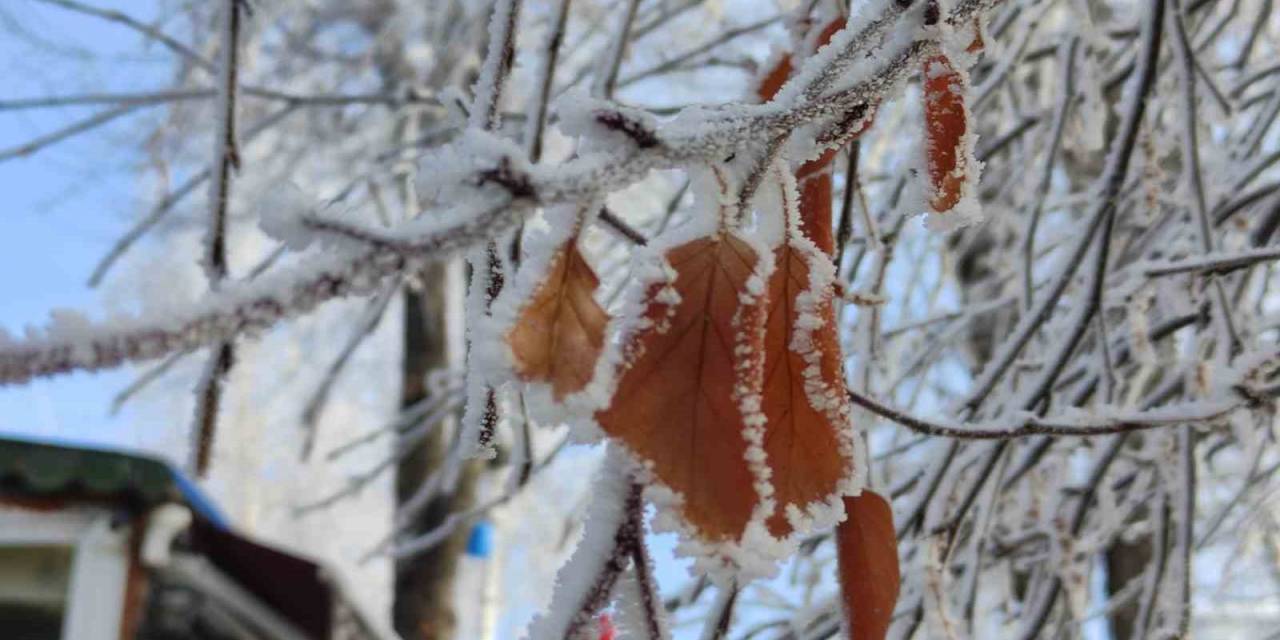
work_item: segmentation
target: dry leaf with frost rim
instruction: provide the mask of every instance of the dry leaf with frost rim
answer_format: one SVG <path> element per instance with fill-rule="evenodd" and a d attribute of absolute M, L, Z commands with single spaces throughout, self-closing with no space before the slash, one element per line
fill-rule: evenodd
<path fill-rule="evenodd" d="M 764 390 L 762 408 L 767 419 L 764 446 L 778 508 L 767 523 L 771 534 L 782 539 L 790 535 L 793 527 L 787 516 L 788 506 L 804 511 L 811 506 L 821 508 L 839 495 L 850 480 L 855 462 L 850 407 L 845 396 L 841 349 L 836 328 L 833 281 L 829 262 L 830 230 L 830 195 L 828 174 L 826 197 L 805 203 L 798 216 L 788 213 L 787 237 L 774 253 L 775 269 L 768 282 L 768 309 L 764 347 Z M 783 201 L 797 197 L 793 189 L 784 188 Z M 823 239 L 823 246 L 816 245 L 811 238 Z"/>
<path fill-rule="evenodd" d="M 786 237 L 774 252 L 775 269 L 769 280 L 764 359 L 764 390 L 762 408 L 766 418 L 764 446 L 775 494 L 776 509 L 766 524 L 772 536 L 785 539 L 794 532 L 787 515 L 789 506 L 804 512 L 808 506 L 824 506 L 837 496 L 852 473 L 852 426 L 849 422 L 850 409 L 843 393 L 841 350 L 836 330 L 833 281 L 813 272 L 833 251 L 831 162 L 838 150 L 832 149 L 798 169 L 799 195 L 784 185 L 783 195 Z M 781 88 L 792 68 L 789 56 L 782 59 L 760 84 L 757 95 L 767 101 Z M 839 19 L 827 25 L 818 37 L 818 45 L 825 44 L 845 23 Z M 802 318 L 810 325 L 798 336 Z M 798 217 L 790 212 L 798 207 Z M 856 133 L 865 130 L 869 120 Z"/>
<path fill-rule="evenodd" d="M 974 171 L 969 165 L 967 126 L 968 113 L 965 104 L 965 76 L 955 69 L 947 55 L 937 54 L 926 59 L 922 70 L 925 128 L 925 148 L 927 171 L 930 187 L 929 203 L 932 210 L 940 213 L 952 210 L 962 198 L 966 181 Z"/>
<path fill-rule="evenodd" d="M 556 250 L 541 281 L 521 309 L 506 338 L 514 359 L 513 368 L 518 378 L 525 382 L 544 383 L 550 386 L 555 401 L 560 402 L 568 395 L 582 391 L 591 381 L 604 346 L 605 331 L 610 317 L 595 300 L 594 293 L 599 285 L 599 279 L 580 251 L 575 234 Z"/>
<path fill-rule="evenodd" d="M 751 293 L 748 284 L 758 267 L 759 258 L 747 241 L 723 227 L 716 235 L 695 239 L 668 250 L 664 256 L 675 275 L 673 281 L 651 285 L 641 326 L 626 340 L 627 358 L 622 367 L 610 407 L 596 413 L 597 422 L 606 433 L 618 439 L 647 464 L 658 481 L 682 497 L 681 516 L 705 542 L 739 541 L 762 499 L 758 488 L 761 482 L 746 460 L 751 419 L 743 404 L 758 396 L 760 383 L 759 356 L 763 332 L 763 316 L 758 293 Z"/>

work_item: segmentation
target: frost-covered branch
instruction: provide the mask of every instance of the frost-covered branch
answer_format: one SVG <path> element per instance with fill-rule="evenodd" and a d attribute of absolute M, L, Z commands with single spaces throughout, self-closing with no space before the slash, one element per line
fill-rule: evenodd
<path fill-rule="evenodd" d="M 36 378 L 82 370 L 93 371 L 156 358 L 170 353 L 186 351 L 268 329 L 279 322 L 314 309 L 319 304 L 341 296 L 369 293 L 383 278 L 403 272 L 409 261 L 396 254 L 369 252 L 310 262 L 304 267 L 282 270 L 253 282 L 226 284 L 217 294 L 189 308 L 134 317 L 120 317 L 96 324 L 75 313 L 60 313 L 42 330 L 28 332 L 28 337 L 18 341 L 8 336 L 0 340 L 0 385 L 22 384 Z"/>
<path fill-rule="evenodd" d="M 593 411 L 539 397 L 512 375 L 506 300 L 529 299 L 550 256 L 542 234 L 568 238 L 556 211 L 576 211 L 574 243 L 599 280 L 574 295 L 608 312 L 599 342 L 623 345 L 645 270 L 695 229 L 707 200 L 725 196 L 742 204 L 740 234 L 768 252 L 773 168 L 845 150 L 845 161 L 830 163 L 835 278 L 832 342 L 840 344 L 853 429 L 866 433 L 866 482 L 891 501 L 903 581 L 890 637 L 1075 638 L 1104 618 L 1118 640 L 1207 628 L 1205 592 L 1227 601 L 1271 566 L 1259 542 L 1276 538 L 1269 513 L 1280 461 L 1272 432 L 1280 386 L 1275 235 L 1280 231 L 1280 96 L 1271 0 L 1048 3 L 1031 0 L 889 0 L 777 3 L 607 0 L 377 2 L 256 3 L 247 35 L 239 78 L 227 84 L 217 3 L 186 3 L 153 22 L 69 0 L 44 1 L 132 29 L 175 66 L 173 86 L 80 86 L 58 96 L 0 99 L 0 113 L 33 108 L 64 117 L 35 146 L 132 128 L 148 158 L 143 184 L 158 191 L 92 277 L 96 285 L 123 254 L 157 267 L 190 266 L 199 235 L 223 240 L 218 290 L 186 304 L 141 293 L 132 271 L 116 277 L 136 314 L 87 319 L 57 311 L 48 326 L 0 341 L 0 385 L 166 357 L 121 396 L 164 376 L 190 388 L 198 374 L 182 358 L 211 347 L 210 374 L 230 343 L 245 375 L 279 371 L 281 353 L 298 354 L 265 402 L 250 389 L 228 388 L 238 406 L 270 408 L 251 427 L 287 452 L 312 447 L 324 407 L 341 412 L 353 429 L 299 472 L 332 478 L 291 484 L 286 503 L 308 527 L 369 505 L 395 470 L 397 513 L 371 538 L 348 543 L 406 574 L 436 568 L 481 518 L 497 528 L 496 544 L 521 548 L 486 559 L 536 585 L 551 583 L 551 562 L 581 519 L 564 510 L 563 485 L 591 492 L 588 522 L 533 637 L 593 635 L 605 612 L 622 637 L 665 638 L 670 631 L 736 638 L 824 638 L 840 633 L 840 600 L 831 587 L 832 530 L 808 531 L 780 575 L 717 589 L 700 564 L 687 584 L 656 584 L 666 555 L 658 544 L 650 568 L 639 486 L 617 472 L 585 484 L 565 470 L 589 454 L 565 444 L 557 423 L 572 417 L 574 436 L 590 435 Z M 983 170 L 967 187 L 983 222 L 952 230 L 919 223 L 932 197 L 931 135 L 922 126 L 939 75 L 926 70 L 939 55 L 950 56 L 966 108 L 964 141 Z M 430 366 L 405 366 L 403 347 L 369 333 L 396 290 L 444 303 L 415 328 L 432 334 Z M 211 209 L 191 194 L 227 187 L 230 147 L 254 170 L 236 175 L 234 208 Z M 749 78 L 794 52 L 788 83 L 763 103 Z M 501 585 L 498 637 L 518 637 L 523 592 Z M 444 383 L 425 373 L 461 356 L 461 334 L 483 349 Z M 245 280 L 226 279 L 226 239 L 231 238 L 237 264 L 259 264 Z M 724 191 L 711 194 L 690 177 L 709 165 L 725 178 Z M 232 94 L 243 124 L 237 137 L 220 128 Z M 599 368 L 590 400 L 607 400 L 610 367 Z M 325 300 L 362 296 L 351 308 L 312 313 Z M 284 183 L 323 207 L 276 199 Z M 498 455 L 484 464 L 465 459 L 479 441 Z M 814 52 L 814 30 L 834 23 L 831 44 Z M 539 526 L 570 521 L 564 535 L 526 535 Z M 454 307 L 469 274 L 467 310 Z M 388 398 L 402 373 L 398 414 Z M 466 601 L 460 620 L 483 617 Z M 221 140 L 210 162 L 206 133 Z M 192 43 L 172 37 L 191 25 Z"/>
<path fill-rule="evenodd" d="M 626 569 L 643 534 L 643 505 L 641 501 L 641 485 L 633 480 L 630 464 L 616 448 L 611 447 L 597 475 L 591 508 L 583 527 L 583 536 L 570 559 L 558 572 L 555 589 L 548 609 L 532 623 L 529 640 L 555 640 L 578 637 L 579 633 L 608 602 L 618 578 Z"/>
<path fill-rule="evenodd" d="M 702 113 L 696 109 L 653 132 L 658 144 L 636 147 L 622 155 L 594 154 L 565 162 L 553 168 L 521 166 L 503 147 L 488 169 L 479 170 L 472 178 L 474 189 L 482 192 L 496 186 L 500 192 L 494 203 L 450 226 L 440 225 L 426 216 L 405 224 L 403 230 L 387 232 L 367 230 L 324 218 L 305 216 L 299 221 L 302 227 L 326 234 L 348 237 L 369 244 L 379 251 L 361 260 L 361 264 L 402 262 L 404 255 L 439 257 L 443 253 L 460 250 L 512 228 L 530 204 L 549 205 L 590 200 L 598 194 L 623 188 L 657 169 L 675 168 L 694 162 L 726 157 L 745 140 L 763 140 L 807 123 L 840 114 L 844 108 L 867 101 L 896 85 L 908 72 L 911 63 L 929 51 L 929 38 L 912 40 L 885 63 L 848 88 L 795 104 L 780 99 L 766 105 L 744 106 L 726 113 Z M 144 357 L 157 357 L 188 342 L 170 339 L 171 333 L 157 327 L 160 338 L 151 341 L 147 349 L 114 347 L 85 360 L 35 351 L 34 345 L 20 353 L 8 348 L 0 352 L 0 362 L 31 362 L 25 375 L 0 376 L 0 381 L 13 383 L 37 376 L 83 368 L 97 369 Z M 986 5 L 986 0 L 965 0 L 951 14 L 954 21 L 964 19 Z M 99 336 L 95 340 L 116 345 L 137 344 L 137 335 Z"/>
<path fill-rule="evenodd" d="M 1209 423 L 1225 419 L 1233 411 L 1247 407 L 1255 402 L 1250 398 L 1243 397 L 1234 402 L 1191 403 L 1154 410 L 1109 416 L 1087 417 L 1041 417 L 1034 414 L 1028 414 L 1007 424 L 991 425 L 982 423 L 967 425 L 926 420 L 889 407 L 854 391 L 849 391 L 849 397 L 854 403 L 879 416 L 923 435 L 966 440 L 1004 440 L 1040 435 L 1063 437 L 1090 437 L 1176 426 L 1188 423 Z"/>
<path fill-rule="evenodd" d="M 207 222 L 202 263 L 210 291 L 218 291 L 229 276 L 227 255 L 228 213 L 233 171 L 241 167 L 237 139 L 237 96 L 242 0 L 226 0 L 223 10 L 220 48 L 217 123 L 215 130 L 212 167 L 213 171 L 207 202 Z M 235 362 L 235 348 L 232 341 L 226 340 L 212 346 L 210 360 L 197 385 L 195 418 L 193 432 L 192 467 L 198 475 L 206 475 L 210 464 L 224 384 Z"/>

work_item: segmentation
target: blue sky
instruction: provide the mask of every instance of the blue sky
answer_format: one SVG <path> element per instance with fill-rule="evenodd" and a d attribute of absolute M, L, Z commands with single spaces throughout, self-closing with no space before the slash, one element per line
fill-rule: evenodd
<path fill-rule="evenodd" d="M 4 227 L 0 244 L 0 326 L 12 333 L 43 323 L 52 308 L 102 309 L 105 295 L 85 285 L 95 263 L 127 227 L 131 212 L 144 205 L 136 185 L 136 166 L 144 158 L 132 140 L 141 120 L 149 116 L 145 111 L 28 156 L 0 163 L 0 192 L 5 194 Z M 98 91 L 122 91 L 163 85 L 169 70 L 168 56 L 123 27 L 26 0 L 0 7 L 0 70 L 7 84 L 2 97 L 8 99 Z M 107 414 L 112 396 L 133 378 L 127 371 L 94 374 L 76 374 L 21 387 L 0 389 L 0 431 L 49 435 L 61 438 L 154 448 L 155 425 L 141 425 L 128 412 L 113 419 Z M 95 113 L 98 107 L 0 111 L 0 149 L 8 149 Z M 134 0 L 116 3 L 116 7 L 147 18 L 155 13 L 153 2 Z"/>

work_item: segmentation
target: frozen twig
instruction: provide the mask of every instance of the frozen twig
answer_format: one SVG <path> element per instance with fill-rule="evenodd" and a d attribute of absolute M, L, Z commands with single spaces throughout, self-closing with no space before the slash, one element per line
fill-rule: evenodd
<path fill-rule="evenodd" d="M 304 406 L 300 421 L 304 433 L 301 457 L 305 460 L 309 458 L 317 438 L 318 423 L 321 413 L 326 405 L 332 389 L 342 371 L 358 348 L 374 331 L 380 323 L 388 306 L 399 286 L 399 281 L 393 281 L 392 285 L 387 287 L 377 295 L 367 309 L 362 320 L 345 344 L 338 356 L 330 365 L 320 383 Z"/>
<path fill-rule="evenodd" d="M 211 291 L 218 291 L 228 277 L 227 240 L 228 211 L 233 169 L 238 169 L 240 164 L 236 130 L 236 92 L 238 81 L 242 0 L 226 0 L 222 18 L 221 58 L 219 62 L 218 111 L 212 163 L 213 171 L 207 203 L 207 224 L 202 265 Z M 196 389 L 196 414 L 193 432 L 193 468 L 198 476 L 206 476 L 210 464 L 225 381 L 235 361 L 235 349 L 232 340 L 225 340 L 212 346 L 210 362 Z"/>
<path fill-rule="evenodd" d="M 555 589 L 546 612 L 538 617 L 530 627 L 529 640 L 558 640 L 562 638 L 574 638 L 608 602 L 616 582 L 631 560 L 634 546 L 642 539 L 642 486 L 633 480 L 630 466 L 623 454 L 611 446 L 607 451 L 594 488 L 591 509 L 583 526 L 583 536 L 571 557 L 558 571 Z"/>
<path fill-rule="evenodd" d="M 1090 437 L 1170 427 L 1185 423 L 1204 423 L 1225 419 L 1231 412 L 1248 406 L 1250 401 L 1244 398 L 1234 402 L 1196 402 L 1144 412 L 1133 412 L 1095 418 L 1040 417 L 1033 414 L 1011 419 L 1007 423 L 994 426 L 975 425 L 971 427 L 923 419 L 892 408 L 850 389 L 849 397 L 857 405 L 879 416 L 923 435 L 958 439 L 981 440 L 1000 440 L 1022 438 L 1039 435 L 1062 437 Z"/>

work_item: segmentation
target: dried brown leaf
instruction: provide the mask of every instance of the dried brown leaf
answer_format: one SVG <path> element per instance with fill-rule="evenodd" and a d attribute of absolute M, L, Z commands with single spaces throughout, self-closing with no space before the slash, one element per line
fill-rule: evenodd
<path fill-rule="evenodd" d="M 542 280 L 521 310 L 506 339 L 514 357 L 514 371 L 521 380 L 549 384 L 556 402 L 562 401 L 565 396 L 582 390 L 590 383 L 603 348 L 605 331 L 609 318 L 605 311 L 595 300 L 594 293 L 600 281 L 579 250 L 576 236 L 557 249 Z"/>
<path fill-rule="evenodd" d="M 964 76 L 956 70 L 947 56 L 939 54 L 930 57 L 924 62 L 923 73 L 926 165 L 931 188 L 930 207 L 937 212 L 950 211 L 960 202 L 965 182 L 969 177 L 964 148 L 967 125 L 967 113 L 964 100 Z"/>
<path fill-rule="evenodd" d="M 839 580 L 841 585 L 844 609 L 850 640 L 883 640 L 888 630 L 898 595 L 900 579 L 897 546 L 891 506 L 883 497 L 865 489 L 860 495 L 844 498 L 847 519 L 836 528 Z"/>
<path fill-rule="evenodd" d="M 698 238 L 669 250 L 664 256 L 675 273 L 673 282 L 654 284 L 648 292 L 644 325 L 627 340 L 628 355 L 610 406 L 595 415 L 603 431 L 620 440 L 649 465 L 657 480 L 682 496 L 681 515 L 702 539 L 710 542 L 739 540 L 761 500 L 756 478 L 746 460 L 748 420 L 742 400 L 760 392 L 759 347 L 763 337 L 763 315 L 758 298 L 749 293 L 747 283 L 754 273 L 760 258 L 746 241 L 724 229 L 714 236 Z M 677 303 L 666 289 L 669 285 L 679 297 Z"/>

